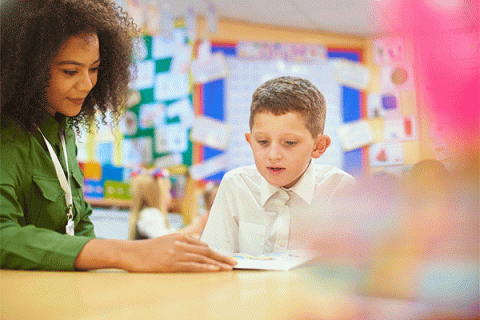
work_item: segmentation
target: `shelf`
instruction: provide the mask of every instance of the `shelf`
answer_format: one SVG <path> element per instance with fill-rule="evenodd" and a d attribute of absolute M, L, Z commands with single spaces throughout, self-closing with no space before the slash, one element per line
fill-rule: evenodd
<path fill-rule="evenodd" d="M 113 207 L 129 209 L 131 205 L 131 200 L 112 199 L 98 198 L 85 198 L 86 201 L 93 207 Z"/>
<path fill-rule="evenodd" d="M 100 198 L 87 198 L 86 196 L 85 200 L 93 207 L 113 207 L 126 209 L 130 209 L 133 200 L 110 199 Z M 174 198 L 172 199 L 172 203 L 169 209 L 169 212 L 181 212 L 181 205 L 182 199 Z"/>

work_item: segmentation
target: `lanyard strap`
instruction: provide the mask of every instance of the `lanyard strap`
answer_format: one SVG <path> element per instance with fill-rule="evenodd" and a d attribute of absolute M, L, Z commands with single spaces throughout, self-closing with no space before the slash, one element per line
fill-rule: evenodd
<path fill-rule="evenodd" d="M 61 131 L 59 134 L 65 159 L 67 172 L 68 176 L 65 176 L 65 174 L 59 160 L 50 143 L 45 137 L 39 127 L 38 129 L 44 139 L 53 162 L 57 176 L 61 186 L 65 193 L 65 199 L 67 207 L 67 212 L 66 212 L 68 220 L 67 227 L 67 234 L 72 235 L 73 232 L 71 227 L 73 222 L 73 213 L 72 209 L 73 207 L 72 194 L 70 182 L 70 174 L 69 170 L 67 152 L 64 134 Z"/>

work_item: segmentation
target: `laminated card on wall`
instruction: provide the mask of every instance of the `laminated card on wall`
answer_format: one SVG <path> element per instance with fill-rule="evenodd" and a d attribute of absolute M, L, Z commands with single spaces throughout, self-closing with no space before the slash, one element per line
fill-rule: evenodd
<path fill-rule="evenodd" d="M 204 116 L 200 116 L 195 119 L 191 135 L 192 140 L 203 144 L 209 147 L 221 150 L 225 150 L 228 146 L 230 133 L 230 125 L 218 120 L 208 117 Z"/>
<path fill-rule="evenodd" d="M 342 125 L 337 131 L 339 137 L 342 145 L 345 151 L 348 151 L 360 148 L 368 145 L 374 142 L 374 138 L 369 124 L 366 120 L 361 120 Z"/>

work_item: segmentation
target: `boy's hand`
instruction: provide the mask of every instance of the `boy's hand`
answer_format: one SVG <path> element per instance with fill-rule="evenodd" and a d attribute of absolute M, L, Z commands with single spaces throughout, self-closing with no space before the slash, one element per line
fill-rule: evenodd
<path fill-rule="evenodd" d="M 126 253 L 127 257 L 123 260 L 128 264 L 121 269 L 135 272 L 207 272 L 232 270 L 232 268 L 237 262 L 210 249 L 207 244 L 189 236 L 181 234 L 170 234 L 153 239 L 143 240 L 130 242 L 131 246 Z"/>

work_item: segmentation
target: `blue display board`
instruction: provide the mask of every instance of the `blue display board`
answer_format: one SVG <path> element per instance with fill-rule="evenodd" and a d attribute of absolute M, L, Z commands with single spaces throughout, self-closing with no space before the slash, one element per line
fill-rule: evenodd
<path fill-rule="evenodd" d="M 222 121 L 226 121 L 225 106 L 226 108 L 226 79 L 221 79 L 216 81 L 211 82 L 201 85 L 199 97 L 200 110 L 203 115 Z M 343 123 L 359 120 L 363 117 L 363 93 L 358 90 L 344 86 L 341 86 L 339 103 L 342 110 Z M 342 157 L 343 169 L 353 175 L 357 176 L 363 173 L 364 169 L 364 151 L 361 149 L 341 153 Z M 362 52 L 359 50 L 350 50 L 334 48 L 327 48 L 328 59 L 339 58 L 345 58 L 354 61 L 362 62 Z M 237 56 L 236 44 L 226 44 L 212 43 L 212 53 L 221 52 L 226 56 Z M 226 152 L 203 146 L 196 150 L 200 150 L 200 160 L 206 160 Z M 205 179 L 219 182 L 227 170 L 223 170 L 214 175 Z"/>

